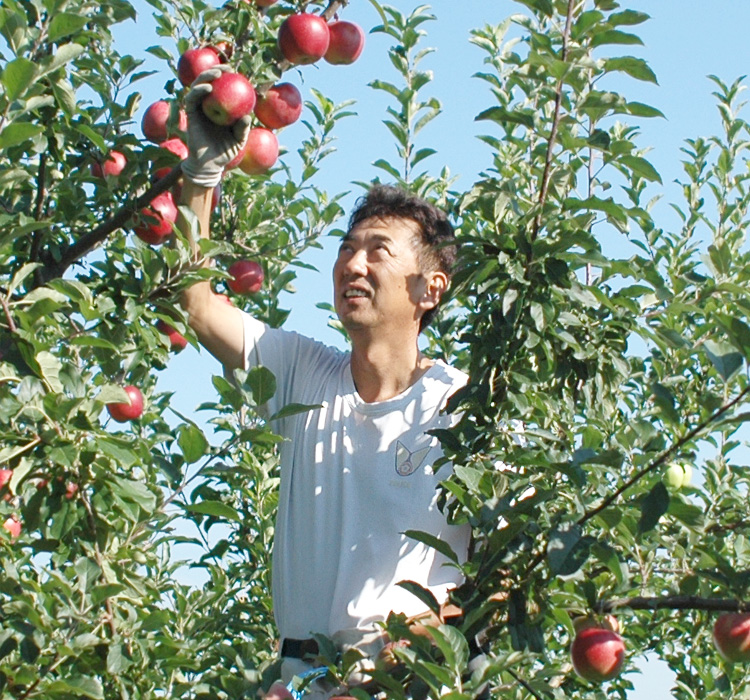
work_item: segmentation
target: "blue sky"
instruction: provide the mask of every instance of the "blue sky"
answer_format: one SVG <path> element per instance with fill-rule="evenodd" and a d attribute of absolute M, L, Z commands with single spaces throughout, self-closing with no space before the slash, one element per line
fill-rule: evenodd
<path fill-rule="evenodd" d="M 750 66 L 750 44 L 747 40 L 747 29 L 750 25 L 750 3 L 733 0 L 713 0 L 709 3 L 690 0 L 642 0 L 622 5 L 652 14 L 649 22 L 633 29 L 644 41 L 645 47 L 623 47 L 623 52 L 646 58 L 659 79 L 658 86 L 627 80 L 617 87 L 630 99 L 646 102 L 662 110 L 667 119 L 641 120 L 641 146 L 652 146 L 649 158 L 663 177 L 665 199 L 676 199 L 678 190 L 672 182 L 681 176 L 680 149 L 685 139 L 716 133 L 720 125 L 708 74 L 715 74 L 728 83 L 745 74 Z M 436 48 L 436 52 L 424 60 L 423 67 L 435 71 L 435 80 L 425 91 L 443 101 L 443 113 L 424 131 L 420 146 L 437 146 L 440 153 L 424 163 L 438 171 L 445 164 L 459 177 L 458 187 L 467 187 L 491 161 L 490 149 L 477 139 L 479 133 L 491 133 L 492 125 L 474 122 L 474 115 L 493 104 L 487 84 L 470 77 L 482 68 L 483 53 L 468 43 L 470 29 L 488 24 L 496 24 L 512 13 L 524 11 L 522 6 L 509 0 L 435 0 L 431 7 L 439 20 L 423 25 L 429 34 L 422 45 Z M 368 181 L 383 174 L 371 165 L 378 157 L 393 158 L 396 152 L 390 134 L 382 122 L 387 104 L 383 94 L 366 86 L 376 78 L 395 81 L 399 79 L 385 55 L 391 39 L 383 35 L 369 35 L 363 56 L 354 66 L 310 66 L 284 76 L 299 86 L 305 96 L 313 86 L 337 102 L 355 98 L 358 116 L 340 122 L 336 152 L 328 161 L 317 184 L 331 192 L 353 191 L 346 203 L 349 207 L 359 190 L 352 181 Z M 299 292 L 284 299 L 284 305 L 293 308 L 287 327 L 332 343 L 340 342 L 337 334 L 326 327 L 327 314 L 315 308 L 317 302 L 330 300 L 330 269 L 336 244 L 330 239 L 322 251 L 312 251 L 305 259 L 319 268 L 320 272 L 302 272 L 296 286 Z M 205 353 L 189 348 L 173 359 L 160 379 L 160 389 L 176 392 L 173 402 L 178 410 L 191 413 L 200 402 L 214 399 L 210 376 L 220 372 L 217 363 Z M 642 676 L 632 676 L 637 688 L 629 697 L 635 700 L 669 697 L 670 675 L 660 663 L 648 663 Z M 145 31 L 151 10 L 145 3 L 137 4 L 142 13 L 137 26 L 130 23 L 117 35 L 129 42 L 126 51 L 137 56 L 149 45 L 157 42 L 154 34 Z M 352 0 L 341 17 L 358 23 L 368 30 L 381 20 L 368 0 Z M 144 93 L 142 109 L 160 97 L 164 82 L 172 76 L 163 73 L 138 85 Z M 280 134 L 281 143 L 293 153 L 303 134 L 293 126 Z M 666 206 L 660 208 L 660 226 L 669 227 L 677 222 Z M 399 0 L 389 3 L 403 12 L 409 12 L 418 2 Z M 185 377 L 197 378 L 185 383 Z"/>

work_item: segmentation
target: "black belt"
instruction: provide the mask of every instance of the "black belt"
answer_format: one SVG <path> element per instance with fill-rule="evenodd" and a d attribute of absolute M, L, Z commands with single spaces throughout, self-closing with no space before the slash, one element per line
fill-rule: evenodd
<path fill-rule="evenodd" d="M 281 650 L 281 656 L 289 658 L 304 659 L 310 656 L 319 656 L 319 647 L 316 639 L 301 639 L 285 638 L 282 643 Z"/>

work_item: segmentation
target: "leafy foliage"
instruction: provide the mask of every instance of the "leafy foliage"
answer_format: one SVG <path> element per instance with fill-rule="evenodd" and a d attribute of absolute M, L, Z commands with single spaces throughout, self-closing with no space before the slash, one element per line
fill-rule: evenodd
<path fill-rule="evenodd" d="M 682 200 L 671 204 L 680 226 L 659 225 L 661 178 L 639 141 L 639 120 L 662 117 L 658 109 L 618 94 L 616 77 L 654 83 L 657 78 L 643 59 L 629 55 L 646 15 L 609 0 L 518 0 L 520 12 L 499 25 L 477 28 L 471 40 L 486 56 L 476 79 L 488 87 L 491 101 L 479 114 L 489 163 L 475 184 L 458 192 L 446 166 L 433 175 L 427 124 L 439 122 L 441 105 L 429 92 L 432 75 L 424 66 L 431 9 L 421 5 L 408 14 L 373 1 L 383 23 L 374 29 L 394 41 L 387 57 L 397 77 L 371 83 L 386 100 L 385 125 L 394 138 L 396 158 L 375 163 L 387 177 L 449 208 L 458 223 L 463 255 L 446 312 L 428 333 L 426 348 L 470 372 L 471 382 L 451 406 L 462 415 L 455 429 L 439 434 L 454 469 L 444 483 L 443 504 L 455 521 L 471 523 L 475 536 L 464 585 L 453 595 L 464 614 L 420 637 L 395 614 L 387 623 L 400 665 L 396 673 L 372 672 L 387 697 L 469 699 L 490 694 L 505 698 L 627 697 L 628 674 L 600 689 L 574 676 L 568 653 L 576 616 L 614 613 L 623 623 L 631 667 L 646 650 L 656 652 L 676 671 L 675 698 L 738 698 L 748 684 L 744 667 L 722 663 L 710 647 L 711 617 L 748 599 L 748 480 L 743 456 L 750 339 L 748 287 L 748 123 L 741 118 L 740 83 L 713 79 L 723 130 L 718 136 L 689 139 L 683 150 Z M 352 113 L 313 89 L 304 142 L 289 147 L 275 177 L 228 176 L 204 253 L 218 260 L 214 269 L 196 267 L 181 237 L 157 250 L 127 234 L 137 209 L 178 180 L 178 170 L 154 185 L 150 173 L 175 160 L 134 133 L 144 58 L 120 54 L 111 30 L 135 13 L 129 1 L 9 0 L 0 9 L 2 48 L 0 79 L 0 327 L 0 467 L 13 471 L 0 493 L 0 521 L 21 523 L 19 536 L 0 529 L 0 694 L 12 698 L 250 698 L 274 678 L 274 631 L 270 595 L 270 556 L 278 479 L 275 436 L 254 410 L 273 390 L 274 380 L 263 368 L 214 379 L 218 400 L 202 406 L 217 430 L 210 436 L 155 389 L 155 374 L 169 362 L 169 342 L 154 326 L 162 319 L 196 343 L 176 302 L 183 286 L 206 276 L 222 289 L 229 261 L 239 255 L 261 259 L 270 285 L 243 305 L 275 327 L 286 321 L 278 294 L 292 286 L 300 256 L 341 214 L 341 195 L 323 192 L 315 179 L 333 145 L 336 123 Z M 276 81 L 286 67 L 275 48 L 275 31 L 292 6 L 282 2 L 263 13 L 245 1 L 217 8 L 201 2 L 153 0 L 159 43 L 148 50 L 170 70 L 188 46 L 232 40 L 234 64 L 262 87 Z M 106 419 L 105 404 L 124 400 L 125 384 L 139 385 L 147 400 L 142 419 L 117 426 Z M 115 147 L 128 158 L 123 174 L 102 179 L 89 169 Z M 694 481 L 678 490 L 662 478 L 672 461 L 695 466 Z M 330 650 L 331 673 L 343 682 L 361 659 Z M 170 76 L 164 96 L 178 108 L 183 88 Z M 200 590 L 183 582 L 186 565 L 207 582 Z M 405 583 L 431 607 L 438 607 L 425 592 Z M 299 8 L 323 10 L 323 2 L 301 2 Z M 410 535 L 444 549 L 424 532 Z"/>

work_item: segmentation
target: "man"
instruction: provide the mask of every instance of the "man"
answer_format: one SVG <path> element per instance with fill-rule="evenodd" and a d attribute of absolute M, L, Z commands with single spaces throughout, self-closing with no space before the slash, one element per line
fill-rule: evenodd
<path fill-rule="evenodd" d="M 469 528 L 449 525 L 437 506 L 438 477 L 431 468 L 442 454 L 439 443 L 428 431 L 449 426 L 452 418 L 442 412 L 448 397 L 465 384 L 467 376 L 445 364 L 428 359 L 419 350 L 418 337 L 446 292 L 455 255 L 452 229 L 444 214 L 428 203 L 393 187 L 374 187 L 353 213 L 333 268 L 334 307 L 351 340 L 351 352 L 342 352 L 291 332 L 270 328 L 217 298 L 207 282 L 199 282 L 184 293 L 183 305 L 200 342 L 229 370 L 263 364 L 277 377 L 278 390 L 266 408 L 271 415 L 290 402 L 322 407 L 278 421 L 274 428 L 288 439 L 281 445 L 281 482 L 273 565 L 274 611 L 281 637 L 283 681 L 309 667 L 305 659 L 316 650 L 313 634 L 327 635 L 343 648 L 355 646 L 367 654 L 376 654 L 385 642 L 379 624 L 393 611 L 413 618 L 427 611 L 418 598 L 397 584 L 410 579 L 431 590 L 441 603 L 461 580 L 460 572 L 436 551 L 403 534 L 407 530 L 430 532 L 451 546 L 461 560 L 466 558 Z M 248 119 L 231 130 L 219 130 L 205 120 L 198 107 L 215 74 L 209 71 L 198 79 L 187 99 L 190 156 L 184 163 L 183 199 L 199 217 L 201 236 L 208 236 L 211 192 L 227 162 L 237 153 L 247 133 Z"/>

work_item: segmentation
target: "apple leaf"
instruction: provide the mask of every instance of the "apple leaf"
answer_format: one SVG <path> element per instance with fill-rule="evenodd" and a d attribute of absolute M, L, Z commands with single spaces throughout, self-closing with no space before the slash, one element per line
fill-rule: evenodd
<path fill-rule="evenodd" d="M 63 680 L 57 680 L 44 687 L 45 694 L 56 696 L 81 696 L 95 700 L 104 700 L 104 693 L 102 685 L 97 679 L 89 677 L 80 676 L 70 678 Z"/>
<path fill-rule="evenodd" d="M 191 464 L 197 461 L 206 454 L 209 444 L 201 429 L 193 423 L 180 426 L 178 433 L 178 444 L 183 454 L 186 463 Z"/>
<path fill-rule="evenodd" d="M 446 542 L 431 534 L 414 530 L 406 530 L 403 534 L 409 538 L 421 542 L 443 554 L 446 558 L 455 563 L 458 563 L 458 557 L 452 549 Z"/>
<path fill-rule="evenodd" d="M 33 124 L 29 122 L 15 122 L 10 124 L 0 132 L 0 149 L 6 149 L 19 144 L 37 135 L 43 131 L 43 127 L 37 124 Z"/>
<path fill-rule="evenodd" d="M 732 345 L 726 342 L 706 340 L 703 345 L 706 354 L 716 370 L 725 382 L 741 369 L 744 359 L 742 354 Z"/>
<path fill-rule="evenodd" d="M 658 482 L 643 499 L 641 506 L 641 515 L 639 523 L 639 531 L 642 535 L 655 527 L 662 516 L 668 511 L 670 498 L 669 493 L 666 487 L 662 482 Z"/>
<path fill-rule="evenodd" d="M 86 25 L 89 19 L 86 15 L 82 15 L 66 12 L 61 12 L 55 14 L 49 26 L 48 33 L 48 41 L 55 42 L 62 38 L 70 35 L 76 32 Z"/>
<path fill-rule="evenodd" d="M 276 392 L 276 379 L 272 372 L 267 368 L 263 366 L 260 366 L 251 368 L 247 373 L 245 384 L 252 393 L 256 405 L 261 406 L 267 402 Z"/>
<path fill-rule="evenodd" d="M 556 575 L 563 576 L 571 575 L 580 569 L 588 558 L 590 541 L 582 536 L 582 531 L 579 525 L 574 524 L 564 526 L 550 534 L 547 550 L 547 559 L 551 572 Z"/>
<path fill-rule="evenodd" d="M 432 611 L 437 615 L 439 615 L 440 609 L 440 605 L 432 592 L 415 582 L 406 580 L 407 581 L 400 581 L 397 585 L 413 594 L 415 596 L 426 605 Z"/>
<path fill-rule="evenodd" d="M 192 513 L 211 516 L 226 520 L 241 521 L 239 513 L 233 508 L 228 505 L 218 501 L 205 500 L 198 503 L 186 505 L 186 510 Z"/>
<path fill-rule="evenodd" d="M 7 64 L 0 78 L 5 87 L 7 100 L 11 102 L 21 96 L 28 87 L 33 84 L 37 69 L 35 64 L 31 61 L 23 57 L 18 57 Z"/>

